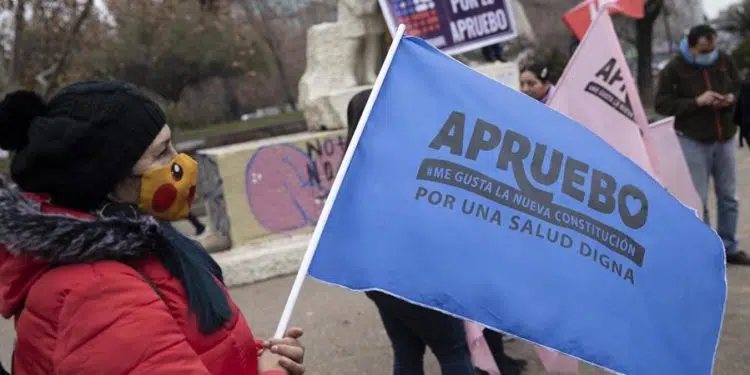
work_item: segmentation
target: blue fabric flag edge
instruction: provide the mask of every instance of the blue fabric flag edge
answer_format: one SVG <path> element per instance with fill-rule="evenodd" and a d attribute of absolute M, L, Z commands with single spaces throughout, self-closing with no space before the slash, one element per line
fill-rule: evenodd
<path fill-rule="evenodd" d="M 358 289 L 327 281 L 310 275 L 316 280 L 325 284 L 329 284 L 353 291 L 358 292 L 376 291 L 384 293 L 416 305 L 433 310 L 468 321 L 474 320 L 430 306 L 425 305 L 381 289 L 375 288 L 364 288 Z M 469 70 L 474 74 L 480 76 L 491 81 L 495 84 L 500 84 L 506 90 L 514 90 L 491 78 L 468 67 L 453 57 L 445 54 L 441 51 L 436 49 L 420 38 L 411 37 L 404 37 L 401 42 L 409 41 L 421 46 L 430 52 L 452 60 L 464 68 Z M 723 273 L 724 291 L 722 311 L 719 334 L 717 336 L 713 355 L 712 372 L 714 371 L 716 358 L 722 330 L 726 313 L 726 306 L 728 298 L 728 286 L 727 271 L 726 261 L 723 264 Z M 522 337 L 500 330 L 498 331 L 548 349 L 555 352 L 561 353 L 560 351 L 543 345 Z M 583 362 L 613 373 L 619 373 L 595 363 L 586 360 L 566 353 L 562 354 L 575 358 Z M 587 131 L 601 139 L 600 137 L 564 114 L 557 112 L 583 128 Z M 617 150 L 612 150 L 619 154 L 630 163 L 637 167 L 635 163 Z M 654 177 L 647 173 L 643 173 L 649 178 L 658 185 L 662 186 Z M 722 242 L 714 230 L 713 234 L 718 242 Z M 683 204 L 680 204 L 687 210 L 694 211 Z M 318 226 L 322 223 L 325 228 L 325 222 L 319 221 Z M 373 102 L 376 103 L 379 98 L 376 97 Z M 484 325 L 481 322 L 476 324 Z"/>

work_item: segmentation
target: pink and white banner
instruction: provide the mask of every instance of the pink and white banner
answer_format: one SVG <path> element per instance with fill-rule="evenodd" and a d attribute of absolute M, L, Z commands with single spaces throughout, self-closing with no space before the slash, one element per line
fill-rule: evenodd
<path fill-rule="evenodd" d="M 651 141 L 649 152 L 656 155 L 654 166 L 655 172 L 663 186 L 683 204 L 695 210 L 698 216 L 702 218 L 703 214 L 703 207 L 702 202 L 693 183 L 692 178 L 674 127 L 674 116 L 652 123 L 647 130 Z"/>
<path fill-rule="evenodd" d="M 569 62 L 547 105 L 577 121 L 602 138 L 614 148 L 632 160 L 642 168 L 653 175 L 651 155 L 647 153 L 648 138 L 646 133 L 648 122 L 638 92 L 637 87 L 627 65 L 610 16 L 607 11 L 600 11 L 594 22 Z"/>

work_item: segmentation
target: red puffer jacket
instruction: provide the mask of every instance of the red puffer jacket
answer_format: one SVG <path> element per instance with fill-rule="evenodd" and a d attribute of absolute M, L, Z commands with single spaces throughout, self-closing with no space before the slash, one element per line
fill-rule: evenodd
<path fill-rule="evenodd" d="M 145 247 L 142 233 L 153 233 L 154 220 L 123 221 L 97 220 L 90 216 L 57 208 L 37 196 L 23 196 L 0 181 L 0 313 L 6 318 L 15 317 L 17 336 L 13 373 L 17 375 L 143 374 L 154 375 L 174 374 L 179 375 L 259 375 L 257 356 L 260 344 L 255 341 L 248 325 L 235 304 L 230 301 L 234 316 L 221 330 L 209 335 L 200 334 L 194 317 L 189 312 L 185 293 L 180 282 L 171 277 L 158 259 L 144 255 L 137 263 L 126 264 L 100 259 L 116 259 L 125 252 L 132 256 Z M 162 295 L 163 300 L 142 276 L 147 276 Z M 266 372 L 262 375 L 283 375 L 283 372 Z M 52 268 L 48 263 L 69 263 Z"/>

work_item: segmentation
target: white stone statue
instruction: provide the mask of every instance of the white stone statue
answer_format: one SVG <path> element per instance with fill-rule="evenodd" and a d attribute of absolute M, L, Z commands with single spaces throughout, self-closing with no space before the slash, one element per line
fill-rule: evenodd
<path fill-rule="evenodd" d="M 383 45 L 387 28 L 376 0 L 338 0 L 338 21 L 315 25 L 308 30 L 306 55 L 307 59 L 306 70 L 299 83 L 299 105 L 304 111 L 309 131 L 346 128 L 346 109 L 349 101 L 355 94 L 372 86 L 375 80 L 383 58 L 382 53 L 385 49 Z M 529 41 L 535 41 L 534 33 L 525 14 L 522 4 L 517 0 L 510 0 L 519 35 L 526 37 Z M 493 78 L 505 82 L 514 79 L 507 74 L 512 68 L 510 64 L 491 63 L 472 67 Z"/>
<path fill-rule="evenodd" d="M 310 130 L 346 128 L 346 106 L 353 95 L 369 87 L 374 83 L 382 58 L 381 53 L 386 27 L 379 9 L 377 0 L 338 0 L 338 21 L 315 25 L 308 30 L 307 39 L 307 66 L 299 85 L 299 103 L 304 112 Z"/>
<path fill-rule="evenodd" d="M 381 54 L 382 48 L 383 35 L 386 30 L 377 0 L 340 0 L 338 4 L 338 19 L 340 23 L 355 22 L 363 28 L 349 39 L 347 47 L 358 57 L 350 66 L 346 84 L 354 83 L 354 86 L 365 84 L 374 84 L 382 58 Z"/>

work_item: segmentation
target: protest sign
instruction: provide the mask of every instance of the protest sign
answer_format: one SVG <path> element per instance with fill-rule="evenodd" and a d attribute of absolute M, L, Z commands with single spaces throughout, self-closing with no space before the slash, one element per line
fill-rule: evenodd
<path fill-rule="evenodd" d="M 654 165 L 655 172 L 664 186 L 679 200 L 684 204 L 694 209 L 700 218 L 703 216 L 703 205 L 695 187 L 686 161 L 680 144 L 674 129 L 674 117 L 670 117 L 651 124 L 647 131 L 650 135 L 652 142 L 652 146 L 649 150 L 649 152 L 659 153 L 655 159 L 659 162 Z"/>
<path fill-rule="evenodd" d="M 408 35 L 417 36 L 426 40 L 434 46 L 449 54 L 458 54 L 516 38 L 517 31 L 511 5 L 509 0 L 379 0 L 380 7 L 390 30 L 395 31 L 396 25 L 404 24 Z"/>
<path fill-rule="evenodd" d="M 711 374 L 726 298 L 724 247 L 716 234 L 636 164 L 583 126 L 530 98 L 476 72 L 414 37 L 399 41 L 379 89 L 374 91 L 333 187 L 311 241 L 309 274 L 317 279 L 355 290 L 379 290 L 414 303 L 476 322 L 615 371 L 630 374 Z"/>
<path fill-rule="evenodd" d="M 547 104 L 552 108 L 570 117 L 592 131 L 645 170 L 653 173 L 652 160 L 656 155 L 647 153 L 649 140 L 646 131 L 648 123 L 638 92 L 637 87 L 627 65 L 609 13 L 605 10 L 599 13 L 594 23 L 565 68 L 556 88 Z"/>

